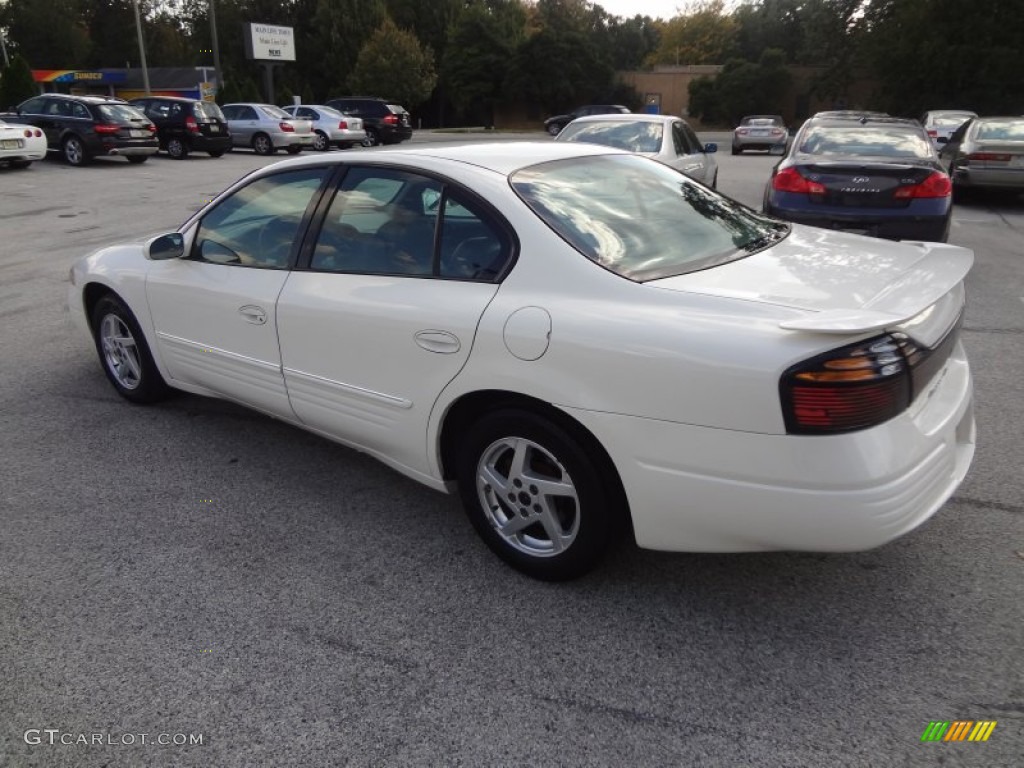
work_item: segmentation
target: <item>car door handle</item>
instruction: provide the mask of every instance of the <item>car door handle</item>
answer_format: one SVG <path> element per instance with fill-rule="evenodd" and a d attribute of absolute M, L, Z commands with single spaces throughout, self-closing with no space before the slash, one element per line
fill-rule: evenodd
<path fill-rule="evenodd" d="M 432 330 L 424 330 L 416 333 L 414 337 L 417 344 L 422 348 L 428 351 L 443 354 L 452 354 L 457 352 L 461 349 L 461 344 L 457 336 L 446 331 Z"/>
<path fill-rule="evenodd" d="M 249 322 L 259 325 L 265 324 L 267 320 L 266 312 L 261 308 L 254 305 L 244 305 L 237 311 Z"/>

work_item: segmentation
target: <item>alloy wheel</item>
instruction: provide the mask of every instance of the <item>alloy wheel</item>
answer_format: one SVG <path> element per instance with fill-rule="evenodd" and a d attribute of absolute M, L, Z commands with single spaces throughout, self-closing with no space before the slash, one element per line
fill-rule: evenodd
<path fill-rule="evenodd" d="M 142 363 L 136 342 L 128 326 L 116 315 L 112 313 L 103 317 L 100 328 L 100 341 L 106 366 L 119 385 L 127 390 L 134 390 L 140 385 L 142 377 Z"/>

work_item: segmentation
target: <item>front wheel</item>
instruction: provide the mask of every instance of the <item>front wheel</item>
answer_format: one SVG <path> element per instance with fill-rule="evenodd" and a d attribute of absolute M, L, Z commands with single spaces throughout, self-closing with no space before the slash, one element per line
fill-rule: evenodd
<path fill-rule="evenodd" d="M 111 383 L 121 396 L 135 403 L 151 403 L 167 397 L 170 390 L 156 366 L 145 338 L 133 314 L 119 298 L 111 294 L 104 297 L 98 301 L 92 313 L 92 325 L 96 347 L 103 369 Z"/>
<path fill-rule="evenodd" d="M 539 579 L 557 581 L 579 577 L 593 568 L 603 556 L 611 538 L 613 511 L 610 505 L 615 494 L 610 492 L 590 455 L 571 434 L 550 420 L 528 411 L 506 410 L 487 414 L 467 431 L 458 460 L 457 472 L 460 495 L 469 519 L 482 539 L 501 559 L 526 574 Z"/>
<path fill-rule="evenodd" d="M 270 138 L 265 134 L 257 134 L 252 141 L 253 148 L 256 154 L 266 156 L 274 154 L 276 150 Z"/>
<path fill-rule="evenodd" d="M 370 147 L 380 144 L 380 139 L 378 133 L 372 129 L 366 129 L 366 137 L 362 143 L 363 146 Z"/>

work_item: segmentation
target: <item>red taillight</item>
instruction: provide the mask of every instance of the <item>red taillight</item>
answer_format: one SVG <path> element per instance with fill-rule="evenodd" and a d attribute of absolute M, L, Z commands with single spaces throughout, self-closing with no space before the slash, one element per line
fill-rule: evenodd
<path fill-rule="evenodd" d="M 42 137 L 43 135 L 42 131 L 38 129 L 34 129 L 34 136 L 37 137 Z"/>
<path fill-rule="evenodd" d="M 794 168 L 787 168 L 778 172 L 772 179 L 772 188 L 777 191 L 804 194 L 824 195 L 826 190 L 824 186 L 817 182 L 810 181 L 805 178 Z"/>
<path fill-rule="evenodd" d="M 984 161 L 1007 162 L 1011 159 L 1011 155 L 1006 153 L 977 152 L 967 155 L 967 160 L 980 162 Z"/>
<path fill-rule="evenodd" d="M 832 434 L 871 427 L 893 418 L 909 406 L 912 395 L 911 363 L 907 357 L 909 340 L 898 340 L 889 334 L 838 349 L 794 366 L 785 372 L 780 381 L 780 393 L 787 432 L 793 434 Z"/>
<path fill-rule="evenodd" d="M 927 133 L 930 138 L 936 138 L 938 134 L 936 130 L 928 130 Z"/>
<path fill-rule="evenodd" d="M 200 129 L 196 120 L 193 116 L 187 116 L 185 120 L 185 127 L 188 132 L 196 134 L 200 133 Z"/>
<path fill-rule="evenodd" d="M 916 185 L 900 187 L 894 192 L 894 199 L 937 198 L 948 197 L 952 194 L 952 182 L 947 174 L 940 172 L 934 172 L 922 182 Z"/>
<path fill-rule="evenodd" d="M 281 130 L 284 132 L 295 132 L 295 128 L 291 123 L 281 122 L 279 125 Z"/>
<path fill-rule="evenodd" d="M 748 129 L 744 128 L 737 128 L 736 133 L 740 135 L 745 135 L 749 132 Z"/>
<path fill-rule="evenodd" d="M 348 128 L 348 125 L 346 121 L 340 121 L 338 125 L 338 128 L 343 130 Z"/>
<path fill-rule="evenodd" d="M 772 133 L 773 136 L 779 136 L 784 134 L 784 131 L 780 129 L 772 129 L 771 133 Z"/>
<path fill-rule="evenodd" d="M 97 124 L 94 129 L 97 134 L 116 134 L 121 128 L 121 126 L 108 124 Z"/>
<path fill-rule="evenodd" d="M 393 125 L 397 125 L 399 121 L 397 116 L 393 114 L 390 114 L 382 118 L 382 122 L 386 124 Z"/>

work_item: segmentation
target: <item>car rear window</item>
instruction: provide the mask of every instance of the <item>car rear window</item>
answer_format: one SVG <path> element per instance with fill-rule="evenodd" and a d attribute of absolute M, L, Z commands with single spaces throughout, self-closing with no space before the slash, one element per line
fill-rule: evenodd
<path fill-rule="evenodd" d="M 978 124 L 976 137 L 980 140 L 1024 141 L 1024 120 L 1011 122 L 998 122 L 982 123 Z"/>
<path fill-rule="evenodd" d="M 392 104 L 386 104 L 387 108 L 394 114 L 401 114 L 406 112 L 403 106 Z"/>
<path fill-rule="evenodd" d="M 633 152 L 649 153 L 660 152 L 664 130 L 664 125 L 659 122 L 634 121 L 626 122 L 614 120 L 602 121 L 588 121 L 584 123 L 570 123 L 559 135 L 556 140 L 561 141 L 591 143 L 622 149 Z"/>
<path fill-rule="evenodd" d="M 958 127 L 972 117 L 969 115 L 963 115 L 961 116 L 941 116 L 933 118 L 932 123 L 935 127 L 954 128 Z"/>
<path fill-rule="evenodd" d="M 519 170 L 509 178 L 513 189 L 547 225 L 586 257 L 618 275 L 639 282 L 697 271 L 733 261 L 781 240 L 789 231 L 788 225 L 767 218 L 704 187 L 668 166 L 634 155 L 617 154 L 581 157 L 544 163 Z"/>
<path fill-rule="evenodd" d="M 746 117 L 741 122 L 741 126 L 764 126 L 783 125 L 783 122 L 781 118 L 771 117 Z"/>
<path fill-rule="evenodd" d="M 224 116 L 217 104 L 210 102 L 196 102 L 194 105 L 195 116 L 208 119 L 219 119 L 223 120 Z"/>
<path fill-rule="evenodd" d="M 803 154 L 833 156 L 865 156 L 924 159 L 932 156 L 933 150 L 931 143 L 915 130 L 897 126 L 881 126 L 858 125 L 854 126 L 813 126 L 802 136 L 798 151 Z"/>
<path fill-rule="evenodd" d="M 126 104 L 102 104 L 97 107 L 101 115 L 108 120 L 116 121 L 147 120 L 142 111 L 137 107 Z"/>
<path fill-rule="evenodd" d="M 264 113 L 270 117 L 277 119 L 289 119 L 293 117 L 278 107 L 271 105 L 261 105 L 260 108 Z"/>

